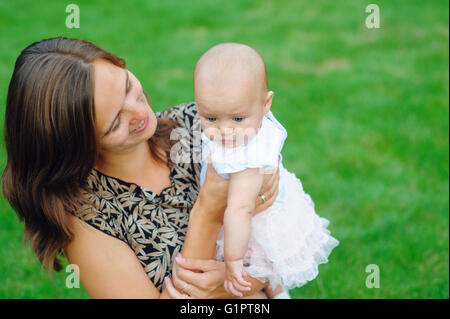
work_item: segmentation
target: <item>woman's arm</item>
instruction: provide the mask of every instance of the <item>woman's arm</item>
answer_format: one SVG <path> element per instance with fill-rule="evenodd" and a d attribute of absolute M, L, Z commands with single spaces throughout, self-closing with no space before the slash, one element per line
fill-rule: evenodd
<path fill-rule="evenodd" d="M 247 250 L 249 238 L 250 238 L 252 213 L 255 207 L 255 201 L 262 185 L 263 175 L 259 173 L 259 168 L 248 168 L 243 171 L 231 174 L 230 175 L 229 191 L 226 210 L 224 216 L 224 256 L 226 262 L 239 260 L 243 258 Z"/>
<path fill-rule="evenodd" d="M 133 251 L 122 241 L 106 234 L 71 215 L 70 215 L 73 237 L 71 241 L 65 248 L 66 255 L 70 263 L 78 266 L 80 272 L 78 275 L 80 281 L 84 288 L 91 298 L 159 298 L 161 294 L 148 277 Z"/>
<path fill-rule="evenodd" d="M 188 232 L 182 252 L 182 257 L 175 260 L 172 279 L 168 280 L 167 286 L 172 292 L 171 297 L 178 298 L 188 293 L 199 298 L 234 298 L 236 297 L 226 292 L 223 285 L 225 277 L 225 266 L 223 262 L 216 261 L 216 239 L 223 220 L 223 214 L 207 215 L 205 220 L 201 220 L 202 212 L 207 214 L 210 209 L 217 209 L 223 212 L 226 207 L 228 182 L 217 175 L 212 165 L 208 165 L 207 175 L 194 208 L 191 213 L 196 209 L 200 212 L 197 216 L 198 220 L 190 220 Z M 259 196 L 255 202 L 256 209 L 253 215 L 265 210 L 273 204 L 278 194 L 279 171 L 275 170 L 270 174 L 264 175 L 263 185 L 259 195 L 264 194 L 267 199 L 264 203 Z M 264 288 L 268 284 L 246 275 L 244 279 L 252 284 L 250 291 L 244 292 L 244 296 L 250 296 Z M 210 225 L 199 233 L 190 231 L 197 227 L 201 227 L 204 222 L 208 223 L 207 218 L 212 218 L 215 230 L 213 238 L 209 237 L 202 237 L 204 233 L 209 232 Z"/>
<path fill-rule="evenodd" d="M 81 283 L 89 295 L 93 298 L 170 298 L 165 288 L 161 294 L 148 277 L 132 249 L 122 241 L 106 234 L 70 214 L 71 228 L 73 235 L 71 242 L 64 249 L 70 263 L 77 265 L 80 271 L 79 278 Z M 215 258 L 215 242 L 220 231 L 226 200 L 227 180 L 211 177 L 202 189 L 190 214 L 187 237 L 184 245 L 183 252 L 193 257 L 200 258 Z"/>
<path fill-rule="evenodd" d="M 220 177 L 214 169 L 212 165 L 208 165 L 205 181 L 200 190 L 198 197 L 190 214 L 187 235 L 182 250 L 182 255 L 185 257 L 203 259 L 215 259 L 216 255 L 216 241 L 221 227 L 223 223 L 224 213 L 227 206 L 229 181 Z M 266 209 L 272 205 L 278 194 L 279 171 L 277 170 L 269 174 L 263 175 L 263 184 L 260 188 L 262 193 L 268 199 L 265 203 L 258 197 L 254 203 L 254 215 Z"/>
<path fill-rule="evenodd" d="M 228 187 L 228 181 L 219 177 L 211 165 L 209 165 L 204 183 L 200 190 L 198 197 L 190 213 L 187 233 L 182 250 L 182 255 L 190 258 L 209 259 L 215 259 L 216 251 L 216 242 L 223 220 L 223 216 L 226 206 Z"/>
<path fill-rule="evenodd" d="M 106 234 L 75 217 L 69 213 L 73 236 L 72 240 L 64 249 L 69 262 L 78 266 L 80 271 L 78 275 L 81 283 L 88 294 L 93 298 L 171 298 L 166 288 L 160 293 L 148 277 L 135 254 L 128 245 L 120 240 Z M 193 258 L 206 259 L 215 259 L 215 240 L 220 229 L 226 202 L 227 181 L 213 175 L 212 183 L 208 183 L 199 196 L 191 212 L 186 243 L 183 248 L 183 253 Z M 223 268 L 220 263 L 213 260 L 201 260 L 201 262 L 212 262 L 208 264 L 210 271 L 204 273 L 208 278 L 200 278 L 201 285 L 210 290 L 216 296 L 224 298 L 228 297 L 223 288 Z M 245 278 L 254 284 L 255 289 L 261 290 L 259 281 Z M 186 267 L 198 267 L 197 264 L 187 262 Z M 221 287 L 215 290 L 217 282 L 221 283 Z M 196 274 L 196 270 L 192 270 L 191 274 Z M 207 196 L 208 193 L 216 196 Z M 215 238 L 210 240 L 204 238 Z"/>
<path fill-rule="evenodd" d="M 149 278 L 135 254 L 127 244 L 120 240 L 106 234 L 70 214 L 71 228 L 73 235 L 71 242 L 65 248 L 65 253 L 70 263 L 78 266 L 79 272 L 77 275 L 83 287 L 91 298 L 111 299 L 120 298 L 131 298 L 135 299 L 142 298 L 149 299 L 170 298 L 166 288 L 161 293 Z"/>

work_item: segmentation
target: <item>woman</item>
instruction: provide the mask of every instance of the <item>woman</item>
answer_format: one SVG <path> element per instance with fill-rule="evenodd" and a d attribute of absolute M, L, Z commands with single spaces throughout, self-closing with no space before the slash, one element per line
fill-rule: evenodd
<path fill-rule="evenodd" d="M 8 91 L 4 133 L 8 158 L 2 177 L 3 193 L 25 225 L 24 233 L 40 261 L 48 271 L 61 269 L 58 256 L 65 253 L 70 263 L 79 266 L 80 282 L 92 298 L 230 298 L 223 288 L 224 264 L 215 260 L 215 244 L 221 225 L 226 204 L 227 182 L 219 177 L 210 166 L 204 185 L 199 189 L 199 165 L 194 160 L 201 148 L 192 141 L 201 128 L 194 103 L 180 105 L 155 115 L 138 79 L 126 69 L 125 61 L 86 41 L 59 37 L 34 43 L 23 50 L 17 60 Z M 264 187 L 256 204 L 256 214 L 270 206 L 277 196 L 278 173 L 265 177 Z M 253 278 L 246 278 L 253 284 L 246 296 L 261 297 L 261 290 L 266 285 Z M 187 138 L 182 139 L 176 147 L 170 137 L 178 128 L 187 133 Z M 189 160 L 175 160 L 178 150 L 188 150 Z"/>

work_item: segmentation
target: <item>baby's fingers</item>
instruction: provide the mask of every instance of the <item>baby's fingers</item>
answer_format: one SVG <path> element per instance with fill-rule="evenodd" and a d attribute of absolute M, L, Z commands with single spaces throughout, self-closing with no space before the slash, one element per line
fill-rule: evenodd
<path fill-rule="evenodd" d="M 242 272 L 237 274 L 234 278 L 238 284 L 247 287 L 251 287 L 251 283 L 250 283 L 245 280 L 244 280 L 243 276 L 246 276 L 246 274 L 244 270 L 242 270 Z"/>
<path fill-rule="evenodd" d="M 242 297 L 243 296 L 242 293 L 238 292 L 234 287 L 231 281 L 227 280 L 225 280 L 224 285 L 225 290 L 230 294 L 234 295 L 238 297 Z"/>
<path fill-rule="evenodd" d="M 230 291 L 228 286 L 229 282 L 230 281 L 226 280 L 224 282 L 224 288 L 227 293 L 231 294 L 231 291 Z"/>
<path fill-rule="evenodd" d="M 238 290 L 242 292 L 245 291 L 249 291 L 252 289 L 249 287 L 241 285 L 238 281 L 234 279 L 233 282 L 233 286 Z"/>
<path fill-rule="evenodd" d="M 236 289 L 232 282 L 229 282 L 229 285 L 228 285 L 230 292 L 234 295 L 238 297 L 243 297 L 243 295 L 240 291 Z"/>

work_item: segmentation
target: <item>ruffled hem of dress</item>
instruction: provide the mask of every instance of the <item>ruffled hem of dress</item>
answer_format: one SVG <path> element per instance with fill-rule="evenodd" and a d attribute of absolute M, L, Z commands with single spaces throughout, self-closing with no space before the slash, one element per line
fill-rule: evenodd
<path fill-rule="evenodd" d="M 252 230 L 247 251 L 244 257 L 244 267 L 247 274 L 264 282 L 270 281 L 270 287 L 274 288 L 279 284 L 288 289 L 302 286 L 317 277 L 319 264 L 328 263 L 328 257 L 339 242 L 331 236 L 328 229 L 329 221 L 317 215 L 314 209 L 314 203 L 309 195 L 305 193 L 301 182 L 295 175 L 282 168 L 280 172 L 285 182 L 286 190 L 284 204 L 278 207 L 272 206 L 252 218 Z M 224 253 L 223 230 L 217 241 L 217 260 L 223 260 Z"/>
<path fill-rule="evenodd" d="M 327 227 L 329 223 L 328 220 L 319 217 L 316 230 L 311 232 L 304 242 L 303 247 L 298 247 L 292 255 L 287 258 L 280 258 L 265 250 L 265 260 L 261 253 L 248 254 L 244 260 L 250 266 L 244 267 L 247 274 L 264 282 L 269 281 L 272 289 L 280 285 L 286 289 L 291 289 L 302 286 L 316 278 L 319 273 L 319 265 L 328 262 L 328 258 L 334 248 L 339 245 L 339 241 L 332 237 Z"/>

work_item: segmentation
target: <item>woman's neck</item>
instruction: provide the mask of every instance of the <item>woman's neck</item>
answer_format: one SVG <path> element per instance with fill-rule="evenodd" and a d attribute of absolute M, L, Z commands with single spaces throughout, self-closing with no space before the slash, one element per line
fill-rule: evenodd
<path fill-rule="evenodd" d="M 137 146 L 132 150 L 120 153 L 112 153 L 102 154 L 94 167 L 96 169 L 107 175 L 112 176 L 127 181 L 132 181 L 142 177 L 143 172 L 151 171 L 153 167 L 161 165 L 153 156 L 148 143 L 148 141 Z"/>

